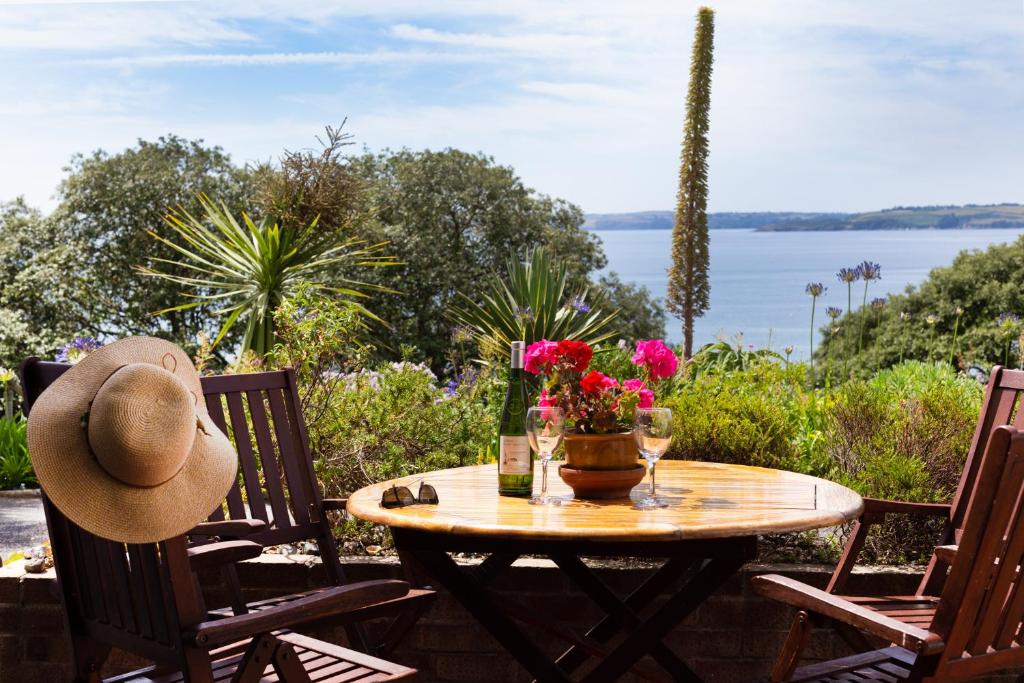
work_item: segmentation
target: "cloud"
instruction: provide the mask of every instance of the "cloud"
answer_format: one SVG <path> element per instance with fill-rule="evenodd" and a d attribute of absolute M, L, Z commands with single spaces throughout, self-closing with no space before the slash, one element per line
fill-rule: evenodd
<path fill-rule="evenodd" d="M 86 60 L 86 64 L 101 66 L 128 66 L 151 67 L 183 65 L 188 66 L 263 66 L 286 65 L 376 65 L 402 63 L 441 62 L 465 62 L 476 59 L 453 53 L 380 50 L 371 52 L 319 52 L 219 53 L 199 53 L 148 55 Z"/>

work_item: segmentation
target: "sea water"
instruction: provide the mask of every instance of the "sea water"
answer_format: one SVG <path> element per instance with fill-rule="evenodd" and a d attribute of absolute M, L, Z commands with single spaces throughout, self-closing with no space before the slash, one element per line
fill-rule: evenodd
<path fill-rule="evenodd" d="M 922 282 L 933 268 L 949 265 L 961 250 L 986 249 L 989 245 L 1013 241 L 1024 231 L 1013 229 L 987 229 L 979 230 L 926 230 L 815 232 L 758 232 L 751 230 L 710 230 L 710 309 L 695 324 L 695 348 L 719 338 L 735 341 L 742 334 L 742 343 L 760 348 L 770 344 L 777 352 L 790 345 L 794 347 L 793 359 L 806 357 L 809 346 L 811 297 L 804 292 L 809 282 L 823 282 L 829 289 L 818 301 L 814 327 L 819 328 L 826 321 L 825 308 L 831 306 L 847 309 L 847 286 L 836 279 L 837 270 L 868 260 L 881 264 L 882 279 L 869 284 L 868 301 Z M 609 263 L 607 271 L 616 271 L 623 280 L 646 286 L 657 298 L 664 298 L 667 286 L 667 272 L 671 259 L 671 230 L 595 231 L 602 241 Z M 682 340 L 681 323 L 669 314 L 666 327 L 668 340 L 677 342 Z M 860 307 L 864 294 L 864 282 L 853 284 L 853 308 Z"/>

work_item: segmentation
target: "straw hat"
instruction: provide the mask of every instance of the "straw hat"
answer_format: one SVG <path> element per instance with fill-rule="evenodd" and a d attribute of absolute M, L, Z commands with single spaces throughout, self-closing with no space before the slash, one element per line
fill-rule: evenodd
<path fill-rule="evenodd" d="M 206 410 L 198 373 L 187 355 L 174 344 L 157 338 L 131 337 L 95 350 L 53 382 L 33 405 L 28 423 L 29 454 L 39 482 L 48 497 L 65 516 L 82 528 L 103 538 L 130 543 L 148 543 L 179 536 L 204 520 L 219 505 L 236 479 L 237 456 L 229 440 L 212 422 Z"/>

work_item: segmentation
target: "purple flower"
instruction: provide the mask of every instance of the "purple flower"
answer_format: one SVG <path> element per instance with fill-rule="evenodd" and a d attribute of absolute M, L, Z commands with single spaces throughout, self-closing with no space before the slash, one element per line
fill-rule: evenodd
<path fill-rule="evenodd" d="M 103 346 L 103 344 L 94 338 L 90 337 L 76 337 L 63 346 L 56 356 L 56 361 L 66 363 L 76 363 L 82 358 L 90 352 Z"/>
<path fill-rule="evenodd" d="M 881 266 L 877 263 L 865 260 L 857 266 L 860 272 L 862 278 L 866 281 L 881 280 Z"/>
<path fill-rule="evenodd" d="M 805 288 L 805 292 L 810 295 L 814 298 L 816 298 L 822 295 L 829 289 L 819 282 L 815 283 L 812 282 L 807 284 Z"/>
<path fill-rule="evenodd" d="M 587 304 L 582 296 L 577 296 L 570 302 L 570 306 L 577 311 L 585 314 L 591 312 L 591 307 Z"/>
<path fill-rule="evenodd" d="M 837 274 L 837 279 L 842 282 L 849 284 L 858 280 L 861 278 L 861 271 L 859 267 L 849 268 L 843 267 Z"/>
<path fill-rule="evenodd" d="M 880 309 L 884 307 L 886 303 L 886 299 L 883 297 L 878 297 L 880 298 L 875 298 L 870 302 L 872 307 L 876 309 Z"/>
<path fill-rule="evenodd" d="M 837 307 L 830 306 L 826 309 L 826 313 L 830 319 L 834 320 L 840 317 L 842 313 L 842 309 Z"/>

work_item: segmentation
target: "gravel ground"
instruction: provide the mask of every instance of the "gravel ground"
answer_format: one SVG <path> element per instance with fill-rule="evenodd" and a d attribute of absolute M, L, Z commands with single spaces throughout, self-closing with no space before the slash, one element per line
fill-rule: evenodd
<path fill-rule="evenodd" d="M 12 552 L 37 546 L 47 540 L 47 533 L 42 503 L 38 496 L 9 496 L 0 494 L 0 557 L 5 558 Z"/>

